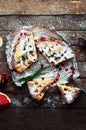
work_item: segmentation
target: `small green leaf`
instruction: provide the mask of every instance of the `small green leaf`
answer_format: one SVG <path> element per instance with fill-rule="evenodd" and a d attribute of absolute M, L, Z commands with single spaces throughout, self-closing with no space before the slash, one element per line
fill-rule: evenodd
<path fill-rule="evenodd" d="M 43 69 L 41 68 L 36 71 L 33 75 L 28 76 L 24 78 L 22 78 L 18 81 L 21 82 L 27 82 L 32 80 L 42 75 L 46 74 L 46 70 L 45 72 L 46 68 L 48 68 L 48 66 Z"/>
<path fill-rule="evenodd" d="M 47 57 L 51 58 L 52 56 L 52 58 L 57 56 L 55 56 L 55 53 L 54 53 L 51 55 Z"/>
<path fill-rule="evenodd" d="M 23 63 L 25 64 L 26 60 L 27 58 L 28 60 L 28 56 L 27 52 L 23 55 L 24 59 Z"/>
<path fill-rule="evenodd" d="M 25 41 L 24 43 L 23 50 L 25 50 L 28 42 L 29 41 Z"/>

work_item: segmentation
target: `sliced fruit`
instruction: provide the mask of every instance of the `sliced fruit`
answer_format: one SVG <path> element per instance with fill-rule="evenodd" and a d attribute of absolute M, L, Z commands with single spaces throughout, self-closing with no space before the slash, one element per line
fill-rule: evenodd
<path fill-rule="evenodd" d="M 0 36 L 0 48 L 3 44 L 3 40 Z"/>
<path fill-rule="evenodd" d="M 4 108 L 11 104 L 11 101 L 9 97 L 5 94 L 1 92 L 0 93 L 0 108 Z"/>

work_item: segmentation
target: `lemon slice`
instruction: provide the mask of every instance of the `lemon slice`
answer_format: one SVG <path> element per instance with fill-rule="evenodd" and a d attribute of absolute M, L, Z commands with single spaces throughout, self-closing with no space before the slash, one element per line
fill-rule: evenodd
<path fill-rule="evenodd" d="M 17 62 L 22 55 L 23 55 L 23 51 L 21 47 L 19 46 L 21 45 L 17 45 L 15 56 L 15 61 Z"/>
<path fill-rule="evenodd" d="M 3 40 L 0 36 L 0 48 L 3 44 Z"/>

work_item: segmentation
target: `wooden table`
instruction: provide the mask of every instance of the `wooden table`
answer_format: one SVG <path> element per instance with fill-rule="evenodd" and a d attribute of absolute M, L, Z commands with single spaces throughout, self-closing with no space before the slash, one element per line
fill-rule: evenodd
<path fill-rule="evenodd" d="M 6 39 L 6 35 L 12 30 L 18 27 L 20 27 L 24 25 L 43 24 L 48 25 L 53 25 L 62 35 L 71 45 L 75 52 L 79 69 L 80 75 L 80 76 L 77 80 L 78 86 L 79 84 L 82 88 L 86 89 L 86 48 L 81 47 L 78 41 L 79 36 L 83 36 L 86 37 L 86 1 L 84 0 L 11 0 L 13 1 L 9 0 L 3 1 L 5 0 L 0 0 L 0 35 L 4 40 L 4 44 L 0 49 L 0 73 L 8 73 L 8 75 L 11 75 L 10 70 L 9 70 L 7 65 L 5 51 Z M 0 88 L 0 91 L 5 93 L 10 97 L 12 101 L 12 105 L 6 109 L 4 110 L 0 110 L 0 130 L 86 130 L 86 94 L 82 93 L 81 94 L 78 100 L 74 103 L 70 105 L 65 105 L 57 104 L 55 108 L 52 108 L 53 103 L 51 101 L 51 106 L 45 104 L 45 103 L 41 106 L 30 101 L 29 99 L 29 95 L 27 89 L 28 88 L 18 88 L 14 85 L 12 81 L 10 81 L 4 88 Z M 48 95 L 52 97 L 53 93 L 51 96 L 50 92 Z"/>

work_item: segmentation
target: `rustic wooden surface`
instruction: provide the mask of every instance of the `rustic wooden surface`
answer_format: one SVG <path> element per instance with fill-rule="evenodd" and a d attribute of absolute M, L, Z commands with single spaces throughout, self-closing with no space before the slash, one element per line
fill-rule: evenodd
<path fill-rule="evenodd" d="M 42 14 L 41 15 L 47 14 L 45 15 L 49 15 L 53 14 L 51 15 L 64 14 L 85 14 L 86 12 L 86 1 L 84 0 L 5 0 L 7 1 L 3 0 L 0 0 L 0 13 L 1 15 L 12 14 L 25 14 L 38 15 Z"/>
<path fill-rule="evenodd" d="M 0 73 L 8 73 L 9 76 L 11 76 L 11 73 L 8 67 L 6 60 L 5 49 L 6 41 L 6 35 L 12 30 L 18 27 L 20 27 L 26 25 L 42 24 L 49 25 L 53 25 L 61 34 L 64 38 L 71 46 L 75 52 L 80 74 L 80 76 L 77 80 L 77 84 L 83 88 L 86 89 L 86 49 L 79 45 L 78 40 L 80 36 L 86 37 L 86 1 L 84 0 L 11 0 L 13 1 L 9 0 L 3 1 L 5 0 L 0 0 L 0 36 L 3 38 L 4 42 L 3 46 L 0 49 Z M 39 104 L 32 101 L 28 92 L 27 87 L 23 88 L 17 88 L 11 80 L 2 88 L 0 88 L 0 91 L 5 93 L 11 98 L 12 102 L 11 107 L 10 105 L 7 109 L 1 110 L 0 111 L 0 130 L 54 130 L 86 130 L 86 94 L 82 93 L 81 94 L 77 101 L 70 105 L 63 105 L 59 103 L 56 103 L 56 100 L 50 104 L 47 103 L 46 99 L 44 103 Z M 55 91 L 50 90 L 46 95 L 46 97 L 50 96 L 51 100 L 56 97 L 57 93 L 53 92 Z"/>

